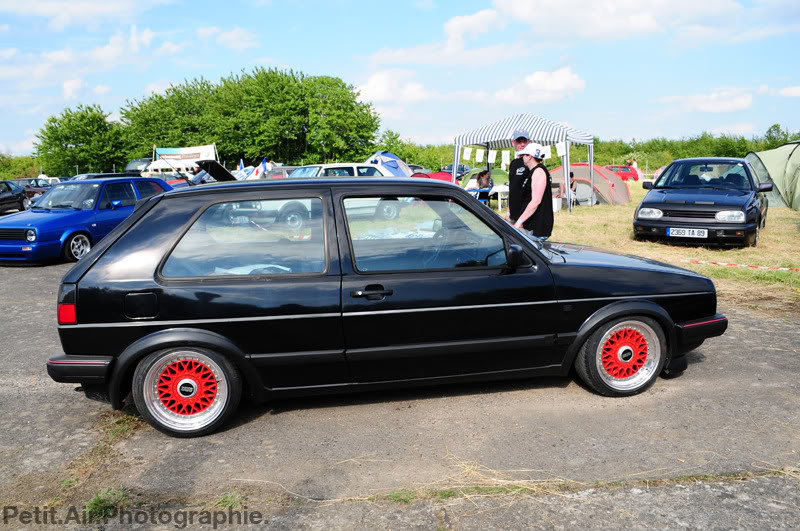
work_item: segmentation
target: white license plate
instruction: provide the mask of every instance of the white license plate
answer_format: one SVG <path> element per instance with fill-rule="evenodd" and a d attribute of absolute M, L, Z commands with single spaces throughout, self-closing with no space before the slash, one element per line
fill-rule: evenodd
<path fill-rule="evenodd" d="M 674 237 L 702 238 L 708 238 L 708 229 L 686 228 L 667 228 L 667 236 Z"/>

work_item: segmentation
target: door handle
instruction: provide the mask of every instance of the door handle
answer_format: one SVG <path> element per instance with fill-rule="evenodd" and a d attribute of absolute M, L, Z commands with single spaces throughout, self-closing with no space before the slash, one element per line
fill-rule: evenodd
<path fill-rule="evenodd" d="M 384 287 L 380 285 L 369 285 L 363 290 L 359 290 L 351 291 L 351 297 L 356 298 L 364 297 L 368 300 L 383 300 L 386 296 L 390 296 L 393 294 L 393 290 L 389 289 L 384 289 Z"/>

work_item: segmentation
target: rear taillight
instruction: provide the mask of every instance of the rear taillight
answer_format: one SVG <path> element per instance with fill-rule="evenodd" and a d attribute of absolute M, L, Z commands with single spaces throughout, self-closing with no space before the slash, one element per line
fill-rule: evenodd
<path fill-rule="evenodd" d="M 58 324 L 77 324 L 77 315 L 76 298 L 77 292 L 75 284 L 62 284 L 59 291 L 57 311 L 57 316 Z"/>

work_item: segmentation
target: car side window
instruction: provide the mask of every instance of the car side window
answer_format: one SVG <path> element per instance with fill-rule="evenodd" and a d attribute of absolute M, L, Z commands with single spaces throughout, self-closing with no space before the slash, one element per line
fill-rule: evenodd
<path fill-rule="evenodd" d="M 360 272 L 393 271 L 409 271 L 503 266 L 506 262 L 504 240 L 469 209 L 447 197 L 426 197 L 350 197 L 344 199 L 344 208 L 351 242 L 355 268 Z"/>
<path fill-rule="evenodd" d="M 141 199 L 143 199 L 163 192 L 164 190 L 160 185 L 152 181 L 136 181 L 135 184 L 138 191 Z"/>
<path fill-rule="evenodd" d="M 102 197 L 99 204 L 99 209 L 108 209 L 112 208 L 112 202 L 117 201 L 121 201 L 120 207 L 130 206 L 135 204 L 137 199 L 133 189 L 131 183 L 127 182 L 123 182 L 119 183 L 110 183 L 105 186 Z"/>
<path fill-rule="evenodd" d="M 323 175 L 326 176 L 354 176 L 353 167 L 337 167 L 335 168 L 325 168 Z"/>
<path fill-rule="evenodd" d="M 371 167 L 361 167 L 360 165 L 357 169 L 359 176 L 382 176 L 384 175 L 375 168 Z"/>
<path fill-rule="evenodd" d="M 174 248 L 164 265 L 161 274 L 166 278 L 301 274 L 323 273 L 326 269 L 325 230 L 321 198 L 304 199 L 244 201 L 219 203 L 211 206 L 196 220 Z"/>

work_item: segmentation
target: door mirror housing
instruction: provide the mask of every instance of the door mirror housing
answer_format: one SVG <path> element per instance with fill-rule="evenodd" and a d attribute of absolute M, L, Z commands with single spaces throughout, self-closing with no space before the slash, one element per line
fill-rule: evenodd
<path fill-rule="evenodd" d="M 122 206 L 122 201 L 118 200 L 111 202 L 111 208 L 114 209 L 118 208 Z"/>
<path fill-rule="evenodd" d="M 518 268 L 525 264 L 526 261 L 525 256 L 520 246 L 515 244 L 511 244 L 508 249 L 507 258 L 507 266 L 514 269 Z"/>
<path fill-rule="evenodd" d="M 642 186 L 644 189 L 651 190 L 653 187 L 653 182 L 645 181 L 642 182 Z"/>
<path fill-rule="evenodd" d="M 774 185 L 771 183 L 761 183 L 758 188 L 757 192 L 768 192 L 773 191 Z"/>

